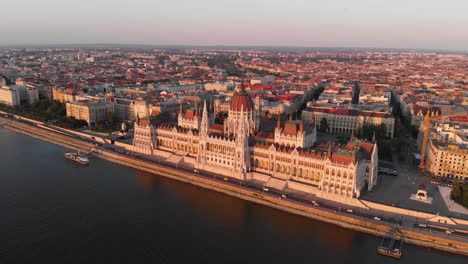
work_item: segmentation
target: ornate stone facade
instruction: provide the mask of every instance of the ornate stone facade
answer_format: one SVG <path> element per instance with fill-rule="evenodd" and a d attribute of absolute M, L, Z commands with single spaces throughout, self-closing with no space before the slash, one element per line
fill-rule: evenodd
<path fill-rule="evenodd" d="M 328 144 L 312 148 L 316 138 L 316 131 L 314 123 L 302 120 L 288 121 L 283 125 L 279 123 L 274 133 L 274 142 L 256 141 L 253 132 L 259 129 L 256 113 L 250 98 L 246 98 L 241 89 L 236 95 L 244 98 L 234 98 L 231 104 L 241 104 L 231 106 L 228 119 L 224 123 L 223 133 L 215 132 L 214 127 L 219 125 L 210 125 L 210 118 L 205 102 L 201 118 L 199 129 L 165 124 L 158 124 L 153 131 L 151 123 L 144 123 L 140 120 L 135 126 L 135 137 L 134 142 L 135 150 L 145 153 L 154 148 L 182 157 L 192 157 L 193 168 L 212 172 L 244 180 L 256 180 L 262 182 L 267 186 L 278 189 L 295 189 L 309 192 L 324 196 L 343 197 L 348 198 L 359 197 L 364 188 L 371 190 L 377 183 L 378 152 L 376 143 L 362 141 L 354 139 L 345 145 Z"/>
<path fill-rule="evenodd" d="M 239 90 L 235 93 L 233 98 L 228 112 L 228 116 L 224 124 L 224 133 L 227 135 L 237 135 L 238 127 L 241 125 L 245 125 L 245 128 L 249 134 L 253 135 L 254 133 L 258 132 L 259 126 L 259 109 L 254 108 L 253 102 L 249 96 L 245 91 L 242 85 Z M 243 114 L 241 117 L 241 110 L 243 110 Z"/>
<path fill-rule="evenodd" d="M 324 117 L 327 121 L 328 128 L 326 132 L 342 134 L 352 134 L 365 125 L 379 125 L 384 124 L 386 128 L 386 136 L 393 139 L 395 124 L 395 118 L 389 113 L 367 111 L 363 111 L 352 109 L 337 109 L 326 107 L 313 106 L 305 109 L 302 113 L 302 117 L 308 120 L 313 116 L 318 127 Z"/>

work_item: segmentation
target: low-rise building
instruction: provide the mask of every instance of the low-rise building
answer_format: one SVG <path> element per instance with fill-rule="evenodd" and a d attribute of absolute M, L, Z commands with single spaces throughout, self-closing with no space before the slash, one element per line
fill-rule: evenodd
<path fill-rule="evenodd" d="M 16 106 L 20 104 L 20 94 L 18 90 L 14 88 L 6 86 L 2 86 L 4 87 L 0 87 L 0 103 L 5 104 L 12 106 Z"/>
<path fill-rule="evenodd" d="M 55 88 L 53 89 L 52 90 L 52 96 L 53 100 L 59 101 L 63 103 L 68 102 L 74 102 L 76 99 L 77 94 L 74 90 L 70 89 L 65 89 Z"/>
<path fill-rule="evenodd" d="M 428 144 L 426 155 L 426 161 L 425 168 L 436 176 L 453 178 L 456 179 L 468 179 L 468 149 L 466 146 L 447 143 L 442 142 L 431 139 L 429 139 Z"/>
<path fill-rule="evenodd" d="M 320 128 L 322 119 L 325 119 L 328 127 L 325 132 L 351 135 L 353 132 L 357 132 L 357 130 L 365 125 L 371 125 L 376 126 L 384 124 L 386 128 L 386 133 L 388 137 L 393 138 L 394 133 L 395 121 L 394 117 L 390 114 L 385 112 L 363 111 L 355 109 L 336 108 L 315 106 L 311 106 L 303 110 L 302 115 L 302 119 L 309 120 L 314 117 L 317 128 Z"/>
<path fill-rule="evenodd" d="M 109 112 L 114 113 L 114 105 L 110 102 L 86 101 L 78 101 L 69 103 L 71 102 L 66 103 L 66 107 L 67 117 L 73 117 L 77 119 L 87 121 L 88 125 L 93 126 L 96 124 L 107 120 Z"/>
<path fill-rule="evenodd" d="M 468 126 L 457 122 L 459 120 L 468 120 L 468 116 L 453 118 L 452 120 L 440 122 L 440 121 L 431 122 L 428 114 L 420 128 L 418 140 L 418 145 L 420 145 L 422 159 L 420 166 L 435 175 L 441 177 L 445 177 L 462 180 L 468 179 Z"/>

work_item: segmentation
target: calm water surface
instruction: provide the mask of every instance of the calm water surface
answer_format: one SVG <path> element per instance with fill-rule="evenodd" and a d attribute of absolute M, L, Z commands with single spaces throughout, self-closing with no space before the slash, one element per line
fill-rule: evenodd
<path fill-rule="evenodd" d="M 89 167 L 81 167 L 63 158 L 64 148 L 0 128 L 0 263 L 223 263 L 363 263 L 468 263 L 468 258 L 408 244 L 403 246 L 404 255 L 400 261 L 375 254 L 380 238 L 290 214 L 183 183 L 114 164 L 98 159 L 92 159 Z"/>

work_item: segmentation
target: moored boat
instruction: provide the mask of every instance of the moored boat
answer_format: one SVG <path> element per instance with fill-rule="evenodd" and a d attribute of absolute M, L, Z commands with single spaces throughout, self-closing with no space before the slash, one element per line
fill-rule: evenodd
<path fill-rule="evenodd" d="M 88 165 L 89 163 L 89 159 L 83 156 L 78 155 L 77 153 L 65 153 L 65 156 L 66 158 L 76 162 L 77 163 L 83 165 Z"/>
<path fill-rule="evenodd" d="M 399 259 L 401 258 L 401 252 L 398 248 L 390 249 L 386 247 L 379 246 L 377 252 L 380 254 L 388 256 Z"/>

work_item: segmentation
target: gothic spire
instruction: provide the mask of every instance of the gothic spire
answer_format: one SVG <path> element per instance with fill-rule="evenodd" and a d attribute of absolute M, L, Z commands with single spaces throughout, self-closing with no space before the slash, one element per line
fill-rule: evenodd
<path fill-rule="evenodd" d="M 204 104 L 202 116 L 201 127 L 200 131 L 201 131 L 202 136 L 206 136 L 208 135 L 209 127 L 208 113 L 206 104 L 206 100 L 205 99 Z"/>
<path fill-rule="evenodd" d="M 244 91 L 245 87 L 244 86 L 244 77 L 241 77 L 241 83 L 240 90 L 241 92 Z"/>

